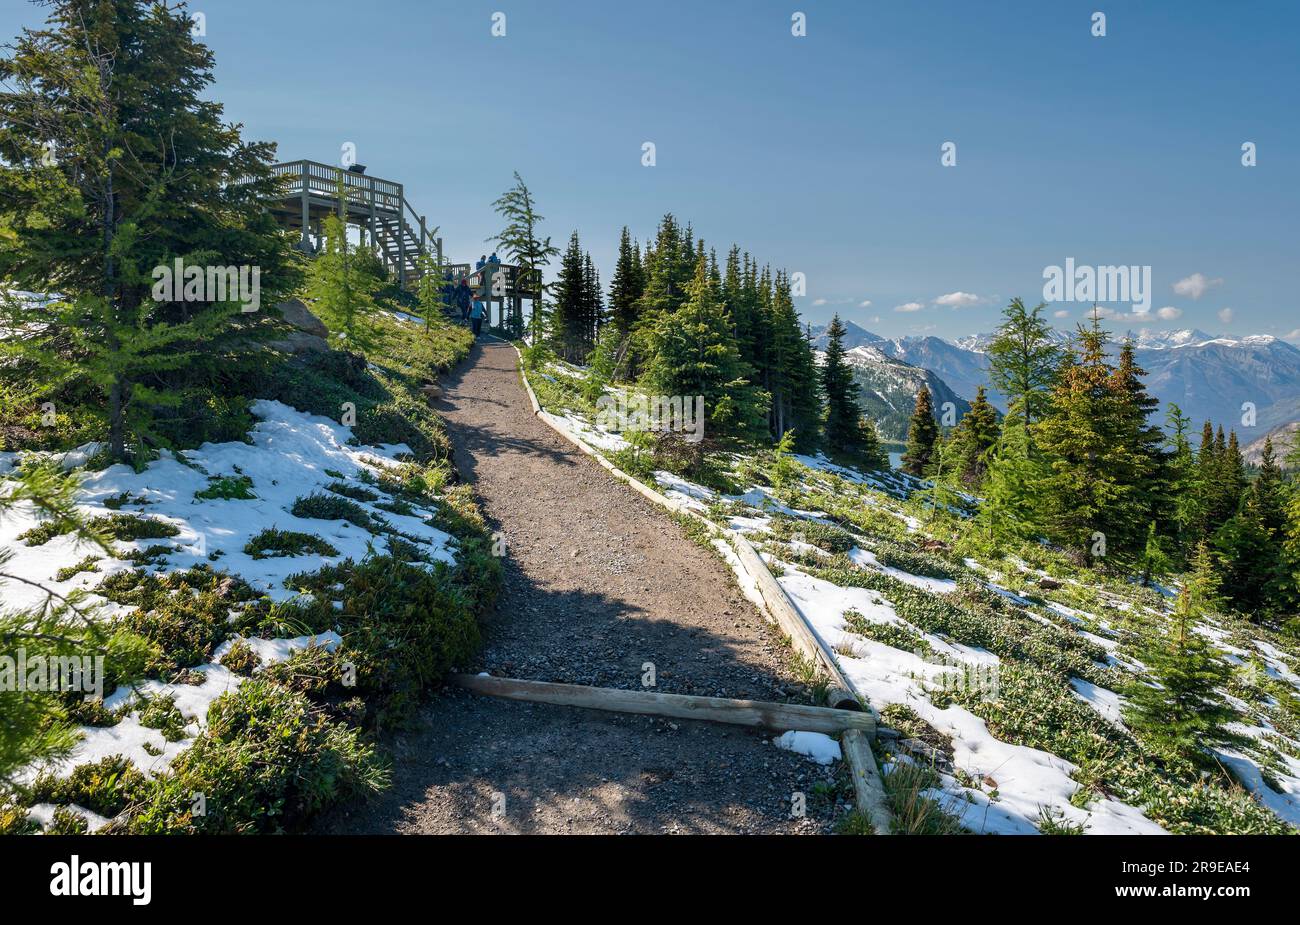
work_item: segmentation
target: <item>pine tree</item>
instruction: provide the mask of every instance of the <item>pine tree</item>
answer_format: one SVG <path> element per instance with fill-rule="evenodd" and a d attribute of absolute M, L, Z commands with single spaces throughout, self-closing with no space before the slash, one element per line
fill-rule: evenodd
<path fill-rule="evenodd" d="M 988 403 L 983 386 L 978 386 L 976 396 L 969 410 L 955 428 L 947 447 L 947 459 L 953 479 L 964 486 L 976 490 L 983 484 L 987 471 L 991 452 L 999 441 L 1001 430 L 995 409 Z"/>
<path fill-rule="evenodd" d="M 496 244 L 520 270 L 519 287 L 536 294 L 531 299 L 529 327 L 533 343 L 537 342 L 543 327 L 545 281 L 544 272 L 552 257 L 558 256 L 559 251 L 552 243 L 550 236 L 541 237 L 540 226 L 544 218 L 537 211 L 533 195 L 519 173 L 515 170 L 513 187 L 501 195 L 493 204 L 493 208 L 506 222 L 505 227 L 488 241 Z"/>
<path fill-rule="evenodd" d="M 1232 741 L 1224 726 L 1236 718 L 1218 690 L 1229 683 L 1231 671 L 1214 648 L 1196 629 L 1197 623 L 1211 614 L 1218 605 L 1215 565 L 1206 546 L 1199 547 L 1192 570 L 1165 625 L 1143 648 L 1140 658 L 1158 687 L 1140 682 L 1130 684 L 1125 712 L 1126 722 L 1159 753 L 1189 761 L 1204 762 L 1206 747 Z"/>
<path fill-rule="evenodd" d="M 916 397 L 914 410 L 909 421 L 908 434 L 906 450 L 902 457 L 902 469 L 912 475 L 920 477 L 929 473 L 934 457 L 935 444 L 938 438 L 938 426 L 935 419 L 931 395 L 927 385 L 923 383 Z"/>
<path fill-rule="evenodd" d="M 708 277 L 706 260 L 697 261 L 695 276 L 688 287 L 688 300 L 678 310 L 658 314 L 648 338 L 649 360 L 643 383 L 651 394 L 683 397 L 702 396 L 709 433 L 753 440 L 765 432 L 763 415 L 769 397 L 744 379 L 745 368 L 732 339 L 729 320 Z"/>
<path fill-rule="evenodd" d="M 203 415 L 204 403 L 192 398 L 214 376 L 225 372 L 249 321 L 230 294 L 180 286 L 181 297 L 160 296 L 154 268 L 225 266 L 259 268 L 260 302 L 271 305 L 293 290 L 302 278 L 264 201 L 278 186 L 270 170 L 273 145 L 243 142 L 237 125 L 225 124 L 221 105 L 203 98 L 212 78 L 213 56 L 194 39 L 185 9 L 133 1 L 54 0 L 44 28 L 24 31 L 0 65 L 0 197 L 4 204 L 5 246 L 0 249 L 0 278 L 15 289 L 61 294 L 61 301 L 32 328 L 27 328 L 29 304 L 9 299 L 0 326 L 34 331 L 21 345 L 27 354 L 4 364 L 6 373 L 40 378 L 19 383 L 20 401 L 81 392 L 102 416 L 111 456 L 142 464 L 152 447 L 170 443 L 155 410 L 171 408 L 168 433 Z"/>

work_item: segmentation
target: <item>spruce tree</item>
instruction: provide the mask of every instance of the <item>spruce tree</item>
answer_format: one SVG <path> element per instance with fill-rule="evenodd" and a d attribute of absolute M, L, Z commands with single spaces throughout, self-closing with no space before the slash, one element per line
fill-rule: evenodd
<path fill-rule="evenodd" d="M 169 436 L 204 413 L 207 404 L 197 397 L 212 377 L 226 373 L 251 319 L 229 293 L 176 285 L 182 294 L 159 294 L 157 268 L 225 266 L 259 270 L 259 302 L 271 305 L 296 288 L 301 276 L 265 201 L 278 187 L 270 169 L 273 145 L 243 142 L 238 126 L 225 123 L 221 105 L 204 98 L 212 78 L 213 56 L 193 36 L 185 9 L 134 0 L 54 0 L 45 27 L 24 31 L 0 64 L 0 184 L 5 244 L 0 250 L 0 277 L 9 288 L 61 295 L 59 301 L 29 328 L 31 303 L 8 299 L 0 327 L 33 331 L 21 344 L 8 343 L 5 376 L 18 375 L 18 399 L 85 402 L 101 417 L 111 456 L 144 464 L 152 447 L 169 445 Z M 169 408 L 165 433 L 156 409 Z"/>
<path fill-rule="evenodd" d="M 990 454 L 999 441 L 1001 430 L 995 409 L 988 403 L 983 386 L 978 386 L 975 398 L 970 408 L 955 428 L 947 447 L 947 455 L 949 470 L 954 481 L 976 491 L 983 484 L 989 463 Z"/>
<path fill-rule="evenodd" d="M 555 296 L 549 324 L 549 338 L 555 351 L 568 363 L 581 363 L 586 359 L 589 302 L 587 288 L 588 277 L 578 234 L 575 229 L 562 256 L 554 288 Z"/>
<path fill-rule="evenodd" d="M 1177 404 L 1170 403 L 1166 416 L 1166 429 L 1167 435 L 1165 469 L 1168 495 L 1172 501 L 1170 509 L 1171 533 L 1176 559 L 1180 562 L 1185 561 L 1191 551 L 1190 545 L 1203 518 L 1201 507 L 1201 491 L 1195 457 L 1192 451 L 1189 436 L 1191 424 Z"/>
<path fill-rule="evenodd" d="M 610 312 L 610 321 L 621 338 L 626 338 L 631 334 L 638 317 L 638 304 L 645 287 L 639 248 L 631 239 L 628 228 L 624 226 L 621 233 L 618 256 L 613 277 L 611 281 L 608 303 Z"/>
<path fill-rule="evenodd" d="M 795 431 L 795 445 L 802 450 L 810 450 L 819 443 L 820 393 L 824 391 L 826 372 L 824 365 L 819 376 L 811 346 L 803 334 L 791 296 L 788 278 L 779 273 L 774 284 L 772 316 L 772 360 L 768 390 L 773 398 L 769 423 L 773 438 L 778 440 L 791 430 Z M 843 446 L 842 451 L 851 453 L 859 438 L 855 437 Z M 844 413 L 856 412 L 856 402 L 851 408 L 841 403 L 838 409 Z M 855 432 L 858 414 L 854 413 L 852 420 Z M 841 346 L 839 361 L 843 363 Z"/>
<path fill-rule="evenodd" d="M 851 367 L 845 359 L 844 339 L 846 330 L 837 313 L 832 319 L 827 329 L 828 341 L 820 369 L 821 390 L 825 398 L 824 441 L 829 452 L 855 458 L 861 457 L 871 449 L 865 442 L 861 408 L 857 399 L 857 388 Z"/>
<path fill-rule="evenodd" d="M 651 394 L 684 398 L 703 397 L 707 428 L 706 434 L 732 436 L 753 441 L 766 431 L 764 417 L 768 396 L 747 381 L 744 366 L 732 338 L 730 322 L 708 277 L 706 260 L 697 261 L 695 276 L 688 287 L 688 300 L 674 312 L 659 313 L 647 339 L 649 360 L 643 384 Z"/>
<path fill-rule="evenodd" d="M 939 432 L 937 423 L 935 419 L 931 395 L 927 385 L 923 383 L 916 397 L 914 409 L 909 422 L 906 450 L 902 457 L 902 469 L 914 476 L 921 477 L 928 474 L 934 460 L 934 451 Z"/>
<path fill-rule="evenodd" d="M 1228 685 L 1232 672 L 1212 645 L 1195 628 L 1218 607 L 1216 569 L 1208 549 L 1202 545 L 1175 605 L 1173 614 L 1162 618 L 1164 624 L 1142 648 L 1140 658 L 1157 686 L 1135 681 L 1129 687 L 1124 719 L 1150 747 L 1162 754 L 1197 763 L 1206 762 L 1205 748 L 1233 740 L 1225 726 L 1237 717 L 1218 690 Z"/>
<path fill-rule="evenodd" d="M 1035 445 L 1041 449 L 1047 463 L 1046 476 L 1037 487 L 1045 535 L 1075 556 L 1096 565 L 1103 557 L 1124 566 L 1140 557 L 1150 509 L 1142 492 L 1150 461 L 1135 437 L 1136 420 L 1130 392 L 1121 386 L 1106 358 L 1107 337 L 1095 315 L 1091 327 L 1079 326 L 1076 354 L 1064 361 L 1043 419 L 1032 429 Z"/>

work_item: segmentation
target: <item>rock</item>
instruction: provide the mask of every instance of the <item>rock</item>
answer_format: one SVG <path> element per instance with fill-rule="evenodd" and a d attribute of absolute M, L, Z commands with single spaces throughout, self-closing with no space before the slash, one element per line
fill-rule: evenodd
<path fill-rule="evenodd" d="M 301 300 L 295 298 L 281 302 L 276 306 L 285 321 L 300 331 L 323 339 L 328 336 L 328 330 L 324 323 L 311 312 Z"/>
<path fill-rule="evenodd" d="M 306 333 L 302 331 L 292 331 L 287 337 L 268 342 L 267 346 L 281 352 L 294 354 L 317 353 L 327 352 L 330 348 L 325 338 Z"/>
<path fill-rule="evenodd" d="M 1055 579 L 1047 576 L 1043 576 L 1039 580 L 1038 584 L 1041 589 L 1048 590 L 1054 590 L 1062 587 L 1062 583 Z"/>
<path fill-rule="evenodd" d="M 429 399 L 440 398 L 443 393 L 441 387 L 435 383 L 430 383 L 423 386 L 421 390 L 424 395 Z"/>

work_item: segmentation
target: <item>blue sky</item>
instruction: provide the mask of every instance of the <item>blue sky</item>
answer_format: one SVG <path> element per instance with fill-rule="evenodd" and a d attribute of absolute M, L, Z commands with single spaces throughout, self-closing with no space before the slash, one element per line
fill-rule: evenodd
<path fill-rule="evenodd" d="M 1213 332 L 1290 334 L 1300 327 L 1295 276 L 1300 245 L 1299 5 L 1291 3 L 1107 2 L 719 2 L 416 2 L 412 0 L 197 0 L 217 62 L 215 94 L 250 137 L 277 141 L 282 158 L 337 162 L 343 142 L 353 142 L 371 173 L 406 183 L 408 199 L 440 226 L 453 258 L 476 258 L 499 223 L 489 206 L 518 168 L 533 189 L 558 244 L 577 228 L 608 281 L 622 224 L 643 240 L 669 210 L 722 251 L 734 240 L 757 257 L 806 276 L 805 318 L 822 322 L 834 311 L 878 333 L 956 336 L 990 329 L 1009 296 L 1040 299 L 1044 267 L 1065 262 L 1152 266 L 1152 317 L 1113 321 L 1115 327 L 1199 327 Z M 40 8 L 8 0 L 0 10 L 0 36 L 41 20 Z M 1241 144 L 1257 144 L 1258 167 L 1241 167 Z M 940 166 L 940 144 L 957 144 L 957 166 Z M 1067 303 L 1057 324 L 1073 325 L 1085 306 Z M 793 11 L 807 13 L 807 36 L 791 36 Z M 1107 36 L 1091 36 L 1091 14 L 1107 13 Z M 640 164 L 644 141 L 656 144 L 657 166 Z M 496 10 L 506 14 L 506 36 L 489 34 Z"/>

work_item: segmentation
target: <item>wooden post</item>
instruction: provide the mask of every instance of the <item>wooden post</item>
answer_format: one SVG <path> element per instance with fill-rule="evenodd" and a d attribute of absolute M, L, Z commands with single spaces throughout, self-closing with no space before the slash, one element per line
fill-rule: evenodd
<path fill-rule="evenodd" d="M 301 250 L 306 253 L 310 252 L 309 231 L 310 218 L 309 197 L 309 165 L 305 160 L 302 164 L 301 204 L 302 235 L 301 240 Z"/>
<path fill-rule="evenodd" d="M 395 230 L 398 241 L 398 278 L 399 288 L 405 290 L 406 286 L 406 272 L 405 223 L 402 211 L 404 200 L 404 188 L 399 184 L 397 196 Z"/>

